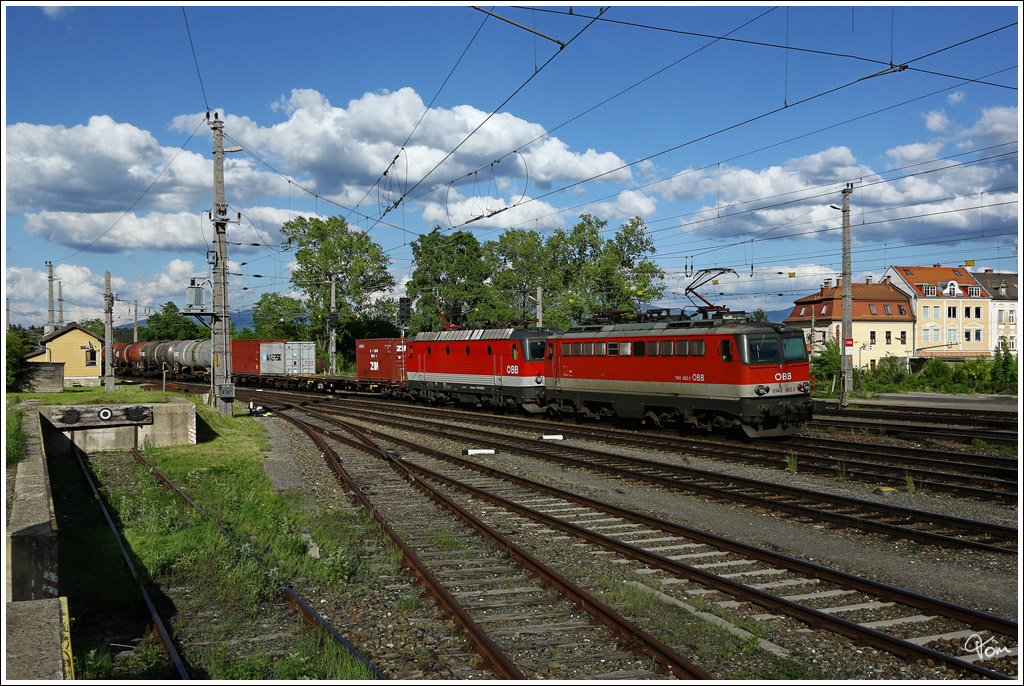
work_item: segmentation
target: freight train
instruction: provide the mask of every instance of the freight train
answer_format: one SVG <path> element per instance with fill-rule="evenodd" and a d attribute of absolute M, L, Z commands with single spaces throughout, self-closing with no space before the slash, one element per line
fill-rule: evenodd
<path fill-rule="evenodd" d="M 609 322 L 580 325 L 565 331 L 541 328 L 452 329 L 420 333 L 410 338 L 363 339 L 356 342 L 357 377 L 335 377 L 267 365 L 267 346 L 313 346 L 281 341 L 234 341 L 232 368 L 237 385 L 256 384 L 331 392 L 369 391 L 404 399 L 435 404 L 450 403 L 504 410 L 519 408 L 531 413 L 580 419 L 620 418 L 704 430 L 740 430 L 750 437 L 785 435 L 798 431 L 823 404 L 812 400 L 809 362 L 802 332 L 784 325 L 754 320 L 745 313 L 718 312 L 708 319 L 669 317 L 634 323 Z M 203 378 L 211 360 L 197 340 L 175 342 L 115 345 L 115 363 L 151 373 L 165 366 L 178 378 Z"/>

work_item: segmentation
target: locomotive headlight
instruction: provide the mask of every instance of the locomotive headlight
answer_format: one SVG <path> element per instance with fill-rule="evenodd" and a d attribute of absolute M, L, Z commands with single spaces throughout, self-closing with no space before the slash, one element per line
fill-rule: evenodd
<path fill-rule="evenodd" d="M 755 391 L 758 396 L 762 396 L 768 394 L 770 390 L 769 386 L 765 385 L 760 385 L 756 387 Z"/>
<path fill-rule="evenodd" d="M 539 385 L 544 383 L 542 382 L 544 381 L 542 376 L 538 374 L 535 378 L 535 383 Z"/>
<path fill-rule="evenodd" d="M 805 381 L 800 383 L 797 388 L 799 392 L 806 393 L 810 391 L 810 382 Z"/>

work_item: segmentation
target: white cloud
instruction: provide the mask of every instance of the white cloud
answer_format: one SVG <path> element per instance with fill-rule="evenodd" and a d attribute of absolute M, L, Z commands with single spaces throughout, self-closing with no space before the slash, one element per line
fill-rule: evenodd
<path fill-rule="evenodd" d="M 966 94 L 962 91 L 956 91 L 947 95 L 947 102 L 951 105 L 955 105 L 964 102 L 966 98 Z"/>
<path fill-rule="evenodd" d="M 614 202 L 602 202 L 587 206 L 583 211 L 606 220 L 623 220 L 638 216 L 643 217 L 651 216 L 656 212 L 657 203 L 655 198 L 633 191 L 624 191 L 619 194 Z"/>
<path fill-rule="evenodd" d="M 931 142 L 933 143 L 913 143 L 895 147 L 886 151 L 886 155 L 898 166 L 923 162 L 927 162 L 935 159 L 938 155 L 942 147 L 941 143 Z"/>
<path fill-rule="evenodd" d="M 944 111 L 940 110 L 934 110 L 920 116 L 925 120 L 925 126 L 927 130 L 933 133 L 945 133 L 949 126 L 950 122 Z"/>

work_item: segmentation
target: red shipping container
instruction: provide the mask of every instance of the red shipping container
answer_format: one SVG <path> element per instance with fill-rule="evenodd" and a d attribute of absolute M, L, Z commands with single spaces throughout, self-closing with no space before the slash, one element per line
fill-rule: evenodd
<path fill-rule="evenodd" d="M 240 374 L 260 374 L 260 344 L 267 342 L 285 342 L 285 339 L 234 339 L 232 343 L 232 355 L 231 364 L 233 373 Z"/>
<path fill-rule="evenodd" d="M 385 338 L 381 339 L 364 339 L 356 341 L 357 380 L 361 384 L 365 383 L 376 384 L 398 384 L 404 382 L 405 374 L 405 366 L 404 353 L 407 339 L 401 338 Z"/>

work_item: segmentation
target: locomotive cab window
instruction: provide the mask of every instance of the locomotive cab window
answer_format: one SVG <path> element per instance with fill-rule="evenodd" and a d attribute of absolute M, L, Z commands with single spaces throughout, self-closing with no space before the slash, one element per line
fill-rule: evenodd
<path fill-rule="evenodd" d="M 517 344 L 512 344 L 512 356 L 514 361 L 517 361 L 519 358 L 519 348 Z"/>
<path fill-rule="evenodd" d="M 572 345 L 572 356 L 581 356 L 582 354 L 583 346 L 581 342 L 573 342 Z"/>
<path fill-rule="evenodd" d="M 690 356 L 705 356 L 706 342 L 702 339 L 696 339 L 691 342 L 690 349 Z"/>
<path fill-rule="evenodd" d="M 675 356 L 689 356 L 689 340 L 675 340 Z"/>
<path fill-rule="evenodd" d="M 566 356 L 571 356 L 571 343 L 563 342 L 561 345 L 561 355 Z"/>
<path fill-rule="evenodd" d="M 647 341 L 645 345 L 646 349 L 646 356 L 658 356 L 659 352 L 659 341 Z"/>
<path fill-rule="evenodd" d="M 732 349 L 732 340 L 722 340 L 719 344 L 719 353 L 723 362 L 731 362 L 733 358 Z"/>
<path fill-rule="evenodd" d="M 531 361 L 543 361 L 545 352 L 545 342 L 542 338 L 537 340 L 530 340 L 526 342 L 527 359 Z"/>

